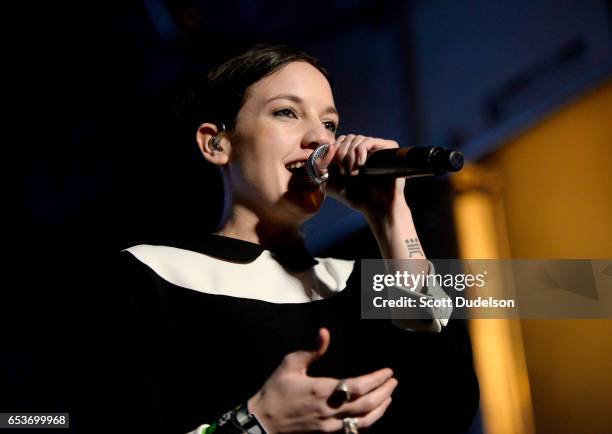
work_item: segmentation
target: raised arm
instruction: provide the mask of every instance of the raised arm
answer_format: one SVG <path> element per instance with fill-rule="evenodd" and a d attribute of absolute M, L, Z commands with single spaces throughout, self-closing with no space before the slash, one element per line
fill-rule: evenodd
<path fill-rule="evenodd" d="M 377 241 L 388 272 L 405 271 L 415 275 L 434 272 L 432 264 L 427 260 L 414 225 L 412 214 L 404 195 L 405 180 L 401 178 L 370 178 L 362 180 L 356 176 L 370 154 L 380 149 L 399 148 L 396 141 L 352 135 L 339 136 L 335 144 L 330 147 L 328 154 L 322 161 L 322 165 L 326 165 L 325 170 L 335 170 L 344 175 L 351 175 L 350 179 L 332 176 L 324 186 L 326 192 L 364 215 Z M 449 310 L 442 312 L 432 310 L 425 313 L 430 318 L 421 320 L 404 320 L 394 319 L 394 324 L 403 329 L 439 332 L 448 320 Z M 416 296 L 438 298 L 448 298 L 440 287 L 421 287 L 413 290 Z"/>

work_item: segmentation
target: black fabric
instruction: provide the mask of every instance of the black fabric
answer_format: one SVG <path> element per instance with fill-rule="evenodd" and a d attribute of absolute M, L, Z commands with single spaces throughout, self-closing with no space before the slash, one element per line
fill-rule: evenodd
<path fill-rule="evenodd" d="M 242 240 L 214 234 L 209 234 L 204 236 L 200 241 L 192 242 L 182 241 L 174 245 L 176 247 L 199 252 L 218 258 L 234 262 L 245 263 L 252 262 L 258 258 L 265 249 L 257 244 Z"/>
<path fill-rule="evenodd" d="M 201 240 L 197 242 L 182 241 L 173 246 L 199 252 L 218 258 L 234 262 L 243 263 L 248 263 L 252 262 L 258 258 L 265 249 L 260 245 L 246 241 L 215 234 L 208 234 Z M 273 257 L 288 270 L 296 272 L 305 270 L 319 263 L 310 253 L 302 242 L 295 242 L 297 243 L 281 246 L 271 250 Z"/>
<path fill-rule="evenodd" d="M 468 427 L 476 411 L 479 397 L 477 381 L 473 370 L 469 343 L 460 323 L 451 322 L 440 334 L 397 330 L 389 321 L 360 320 L 359 271 L 358 260 L 344 291 L 324 300 L 297 304 L 278 304 L 257 300 L 203 293 L 174 285 L 164 280 L 128 252 L 121 252 L 114 281 L 99 295 L 97 332 L 91 335 L 92 352 L 84 386 L 88 391 L 88 417 L 82 421 L 83 432 L 187 433 L 201 424 L 214 422 L 221 414 L 248 399 L 257 391 L 288 352 L 312 347 L 319 327 L 324 326 L 331 331 L 331 343 L 328 353 L 311 367 L 309 375 L 341 378 L 359 375 L 384 367 L 391 367 L 400 382 L 386 415 L 368 432 L 373 433 L 460 433 Z M 199 246 L 198 250 L 220 257 L 247 260 L 258 256 L 255 244 L 214 237 L 218 245 Z"/>

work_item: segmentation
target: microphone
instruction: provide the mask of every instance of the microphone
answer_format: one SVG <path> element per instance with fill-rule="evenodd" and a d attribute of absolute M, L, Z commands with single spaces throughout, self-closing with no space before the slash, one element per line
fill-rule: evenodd
<path fill-rule="evenodd" d="M 410 147 L 378 150 L 372 153 L 367 159 L 364 165 L 359 171 L 359 176 L 373 176 L 404 177 L 409 178 L 440 175 L 450 172 L 457 172 L 463 167 L 464 161 L 463 154 L 459 151 L 437 146 L 431 147 Z M 307 173 L 312 181 L 319 184 L 327 180 L 328 176 L 318 176 L 315 161 L 327 154 L 328 145 L 320 145 L 309 157 L 306 164 Z"/>
<path fill-rule="evenodd" d="M 463 154 L 459 151 L 448 149 L 438 146 L 431 147 L 411 147 L 391 149 L 384 149 L 373 152 L 367 159 L 364 166 L 360 169 L 360 173 L 366 176 L 375 175 L 386 175 L 394 177 L 412 177 L 440 175 L 449 172 L 455 172 L 460 170 L 463 166 L 464 161 Z"/>

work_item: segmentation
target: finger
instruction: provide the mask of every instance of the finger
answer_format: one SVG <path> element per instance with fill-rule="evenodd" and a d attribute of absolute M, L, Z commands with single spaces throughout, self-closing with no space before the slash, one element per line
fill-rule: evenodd
<path fill-rule="evenodd" d="M 363 429 L 371 427 L 374 423 L 382 417 L 391 403 L 393 398 L 389 397 L 384 401 L 377 407 L 368 413 L 360 417 L 357 417 L 357 425 L 358 429 Z"/>
<path fill-rule="evenodd" d="M 362 376 L 347 379 L 346 383 L 349 393 L 354 396 L 362 396 L 379 387 L 393 375 L 393 371 L 389 368 L 385 368 Z"/>
<path fill-rule="evenodd" d="M 357 159 L 356 165 L 358 169 L 359 169 L 364 166 L 368 156 L 368 149 L 365 141 L 360 144 L 360 146 L 356 149 Z"/>
<path fill-rule="evenodd" d="M 345 174 L 350 175 L 352 171 L 352 162 L 353 150 L 356 144 L 362 141 L 363 136 L 358 135 L 354 135 L 350 134 L 352 135 L 347 136 L 346 145 L 346 152 L 342 161 L 341 162 L 345 171 Z"/>
<path fill-rule="evenodd" d="M 354 139 L 349 146 L 346 158 L 346 165 L 348 169 L 348 173 L 355 176 L 358 172 L 357 167 L 357 153 L 356 151 L 361 144 L 369 138 L 361 135 L 357 135 Z"/>
<path fill-rule="evenodd" d="M 378 138 L 367 137 L 363 140 L 355 150 L 356 157 L 356 161 L 353 167 L 353 171 L 357 170 L 357 173 L 365 164 L 369 155 L 381 149 L 400 148 L 397 142 L 390 140 L 386 140 Z"/>
<path fill-rule="evenodd" d="M 334 157 L 334 163 L 338 166 L 339 172 L 343 175 L 346 173 L 347 169 L 345 165 L 345 159 L 350 145 L 355 136 L 354 134 L 350 134 L 346 136 L 340 136 L 337 142 L 338 150 Z"/>
<path fill-rule="evenodd" d="M 348 151 L 348 147 L 350 144 L 353 135 L 348 136 L 344 135 L 339 137 L 337 143 L 338 149 L 334 157 L 333 163 L 337 167 L 340 174 L 345 175 L 345 169 L 343 165 L 343 161 Z"/>
<path fill-rule="evenodd" d="M 399 383 L 395 378 L 390 378 L 379 387 L 353 401 L 345 403 L 338 409 L 338 413 L 345 416 L 350 415 L 354 415 L 365 414 L 373 410 L 383 403 L 387 399 L 389 398 Z"/>
<path fill-rule="evenodd" d="M 377 142 L 377 146 L 380 146 L 379 150 L 380 149 L 399 148 L 399 144 L 395 141 L 391 140 L 377 139 L 373 139 Z"/>
<path fill-rule="evenodd" d="M 286 355 L 283 360 L 283 363 L 286 368 L 294 370 L 303 370 L 316 360 L 325 354 L 329 346 L 330 340 L 330 332 L 325 328 L 319 329 L 319 334 L 316 341 L 316 348 L 311 351 L 302 350 L 293 352 Z"/>
<path fill-rule="evenodd" d="M 390 149 L 399 148 L 399 144 L 395 141 L 391 140 L 386 140 L 378 138 L 369 138 L 364 144 L 368 150 L 369 154 L 378 150 L 383 149 Z"/>
<path fill-rule="evenodd" d="M 343 431 L 343 421 L 335 418 L 328 418 L 320 421 L 316 428 L 317 432 L 326 433 L 337 433 Z"/>
<path fill-rule="evenodd" d="M 323 356 L 327 351 L 330 343 L 331 337 L 330 333 L 328 329 L 324 327 L 319 329 L 319 334 L 317 338 L 317 342 L 318 346 L 316 350 L 317 354 L 317 358 Z"/>

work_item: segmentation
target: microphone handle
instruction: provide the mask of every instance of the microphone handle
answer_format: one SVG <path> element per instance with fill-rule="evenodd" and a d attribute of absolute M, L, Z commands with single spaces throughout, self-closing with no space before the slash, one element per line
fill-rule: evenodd
<path fill-rule="evenodd" d="M 449 149 L 438 146 L 431 147 L 410 147 L 395 149 L 384 149 L 373 152 L 367 159 L 364 166 L 360 170 L 360 175 L 368 176 L 373 175 L 384 175 L 396 177 L 413 177 L 439 175 L 449 172 L 456 172 L 462 168 L 464 161 L 463 154 L 459 151 Z"/>

